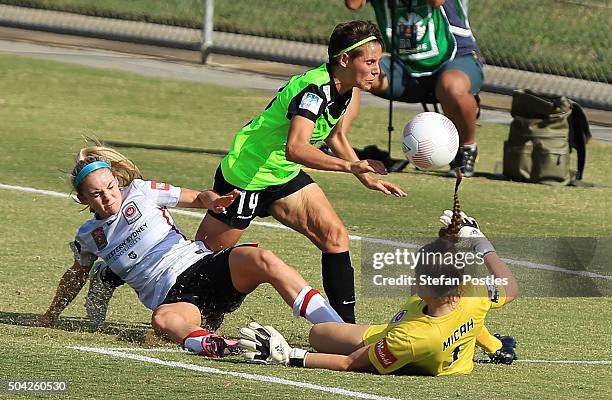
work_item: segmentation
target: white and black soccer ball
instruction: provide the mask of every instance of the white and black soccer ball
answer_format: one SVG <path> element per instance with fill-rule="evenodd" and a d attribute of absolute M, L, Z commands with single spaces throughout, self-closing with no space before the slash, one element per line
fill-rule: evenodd
<path fill-rule="evenodd" d="M 453 160 L 458 150 L 459 144 L 459 138 L 457 130 L 453 123 L 445 116 L 441 114 L 433 112 L 424 112 L 417 115 L 410 121 L 406 125 L 403 132 L 403 138 L 402 147 L 406 156 L 411 163 L 420 169 L 434 169 L 446 166 Z"/>

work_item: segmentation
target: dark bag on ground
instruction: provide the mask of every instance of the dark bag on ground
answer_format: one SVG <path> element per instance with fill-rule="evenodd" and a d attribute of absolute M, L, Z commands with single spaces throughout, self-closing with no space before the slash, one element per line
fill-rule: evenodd
<path fill-rule="evenodd" d="M 503 175 L 512 180 L 553 185 L 567 185 L 572 183 L 569 163 L 571 150 L 576 149 L 578 162 L 575 180 L 582 180 L 586 159 L 586 144 L 591 136 L 586 116 L 580 105 L 563 96 L 547 96 L 528 90 L 514 90 L 510 115 L 513 116 L 508 139 L 504 144 Z"/>

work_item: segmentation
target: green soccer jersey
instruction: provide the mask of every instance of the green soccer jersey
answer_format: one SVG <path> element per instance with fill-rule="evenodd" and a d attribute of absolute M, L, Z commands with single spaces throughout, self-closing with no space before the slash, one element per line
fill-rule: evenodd
<path fill-rule="evenodd" d="M 310 142 L 313 144 L 325 140 L 346 110 L 351 99 L 352 90 L 343 95 L 337 91 L 330 65 L 324 64 L 299 76 L 293 76 L 284 87 L 279 90 L 276 96 L 269 104 L 264 111 L 243 127 L 234 137 L 229 151 L 220 164 L 225 181 L 245 190 L 260 190 L 270 186 L 286 183 L 299 173 L 301 165 L 286 159 L 285 151 L 291 119 L 296 115 L 310 119 L 315 125 Z"/>
<path fill-rule="evenodd" d="M 432 7 L 424 0 L 406 0 L 398 1 L 395 11 L 395 46 L 391 46 L 392 27 L 392 17 L 388 2 L 384 0 L 371 0 L 379 27 L 382 33 L 386 48 L 393 49 L 402 61 L 411 76 L 416 77 L 430 75 L 447 61 L 454 58 L 456 50 L 456 43 L 444 7 Z"/>

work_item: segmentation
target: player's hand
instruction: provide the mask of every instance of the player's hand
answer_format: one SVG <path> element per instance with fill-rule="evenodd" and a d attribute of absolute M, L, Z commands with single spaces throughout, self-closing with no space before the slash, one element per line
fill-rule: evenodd
<path fill-rule="evenodd" d="M 262 326 L 255 322 L 250 322 L 248 327 L 240 329 L 241 338 L 239 343 L 241 348 L 248 351 L 243 355 L 247 361 L 255 363 L 270 364 L 280 364 L 301 367 L 305 367 L 304 362 L 307 352 L 299 348 L 291 348 L 287 343 L 283 336 L 271 326 Z"/>
<path fill-rule="evenodd" d="M 469 244 L 474 252 L 480 253 L 484 255 L 495 250 L 493 246 L 482 232 L 478 223 L 475 218 L 469 216 L 463 212 L 460 213 L 461 219 L 461 227 L 458 233 L 458 236 Z M 453 213 L 451 210 L 444 210 L 443 214 L 440 216 L 439 220 L 445 228 L 451 224 Z"/>
<path fill-rule="evenodd" d="M 484 236 L 480 230 L 480 226 L 475 218 L 469 216 L 462 211 L 460 212 L 461 224 L 462 227 L 459 233 L 459 237 L 469 237 L 474 235 L 484 237 Z M 446 229 L 451 223 L 453 215 L 453 210 L 444 210 L 443 214 L 440 216 L 439 220 Z M 469 229 L 463 230 L 463 229 L 468 227 L 473 228 L 478 232 L 467 230 Z M 463 231 L 463 236 L 462 233 L 462 229 Z"/>
<path fill-rule="evenodd" d="M 227 207 L 228 207 L 233 203 L 235 199 L 239 197 L 241 193 L 239 190 L 235 189 L 223 196 L 219 196 L 213 200 L 211 205 L 207 208 L 216 213 L 223 213 Z"/>
<path fill-rule="evenodd" d="M 350 172 L 354 174 L 359 174 L 371 172 L 383 175 L 387 174 L 386 168 L 382 162 L 378 160 L 367 159 L 363 160 L 354 161 L 350 163 Z"/>
<path fill-rule="evenodd" d="M 248 362 L 267 364 L 281 364 L 288 365 L 291 348 L 282 335 L 271 326 L 262 326 L 256 322 L 250 322 L 248 326 L 240 329 L 240 347 L 248 351 L 243 355 Z"/>
<path fill-rule="evenodd" d="M 380 191 L 387 195 L 393 195 L 397 197 L 404 197 L 408 195 L 401 188 L 394 184 L 387 181 L 375 179 L 370 179 L 366 181 L 365 180 L 364 185 L 370 189 Z"/>

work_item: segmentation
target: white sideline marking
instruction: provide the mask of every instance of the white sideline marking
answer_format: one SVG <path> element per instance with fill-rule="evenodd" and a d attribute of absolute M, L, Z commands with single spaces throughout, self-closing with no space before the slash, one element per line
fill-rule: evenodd
<path fill-rule="evenodd" d="M 563 364 L 568 364 L 601 365 L 612 365 L 612 361 L 600 360 L 532 360 L 528 359 L 524 360 L 519 359 L 514 362 L 531 363 L 540 363 Z"/>
<path fill-rule="evenodd" d="M 529 363 L 537 363 L 560 364 L 573 364 L 596 365 L 612 365 L 612 361 L 602 360 L 548 360 L 526 359 L 519 359 L 514 362 Z M 125 347 L 120 348 L 104 348 L 104 350 L 115 351 L 130 352 L 128 351 L 143 352 L 178 353 L 189 353 L 189 351 L 178 348 L 145 348 Z"/>
<path fill-rule="evenodd" d="M 148 348 L 126 347 L 120 348 L 104 348 L 105 350 L 127 352 L 132 351 L 137 352 L 170 353 L 189 353 L 189 351 L 179 348 L 166 348 L 162 347 L 154 348 Z"/>
<path fill-rule="evenodd" d="M 535 263 L 526 261 L 503 258 L 502 260 L 508 264 L 522 266 L 531 269 L 535 269 L 551 271 L 593 278 L 612 280 L 612 276 L 608 275 L 603 275 L 587 271 L 575 271 L 552 265 Z M 75 198 L 69 194 L 27 187 L 2 184 L 0 182 L 0 189 L 12 190 L 26 192 L 34 193 L 56 197 L 71 198 Z M 420 246 L 416 244 L 401 242 L 390 240 L 364 237 L 356 235 L 349 235 L 349 239 L 355 241 L 362 241 L 370 243 L 384 244 L 404 248 L 419 248 Z M 258 221 L 252 221 L 253 225 L 286 230 L 293 231 L 292 229 L 280 224 Z M 205 213 L 175 209 L 171 213 L 203 219 Z"/>
<path fill-rule="evenodd" d="M 68 348 L 74 349 L 82 351 L 103 354 L 119 358 L 123 358 L 155 364 L 178 368 L 188 369 L 193 371 L 223 375 L 227 375 L 239 378 L 269 383 L 273 383 L 290 386 L 321 391 L 356 398 L 378 400 L 398 400 L 394 398 L 359 392 L 333 387 L 329 387 L 270 376 L 255 374 L 221 370 L 214 368 L 173 361 L 166 361 L 151 357 L 103 348 L 74 346 L 68 346 Z"/>

